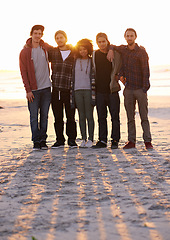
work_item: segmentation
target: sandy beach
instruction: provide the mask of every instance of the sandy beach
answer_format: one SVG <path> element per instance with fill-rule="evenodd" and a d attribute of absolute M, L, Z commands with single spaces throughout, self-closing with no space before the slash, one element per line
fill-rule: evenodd
<path fill-rule="evenodd" d="M 0 106 L 4 107 L 0 111 L 0 137 L 1 141 L 0 164 L 0 180 L 1 184 L 0 207 L 0 240 L 28 240 L 33 236 L 39 240 L 99 240 L 121 239 L 126 240 L 170 240 L 170 234 L 170 149 L 170 96 L 149 96 L 149 116 L 154 149 L 147 151 L 144 147 L 138 111 L 136 112 L 137 138 L 136 149 L 126 151 L 122 149 L 127 139 L 126 117 L 123 102 L 123 97 L 121 97 L 121 138 L 119 149 L 111 150 L 109 141 L 107 149 L 96 150 L 92 149 L 82 149 L 78 148 L 70 149 L 66 144 L 64 148 L 56 149 L 50 149 L 55 140 L 53 124 L 53 117 L 51 109 L 49 115 L 48 142 L 49 150 L 45 151 L 32 151 L 31 133 L 29 123 L 29 114 L 27 108 L 26 100 L 0 100 Z M 95 124 L 95 140 L 97 140 L 98 132 L 97 118 Z M 77 143 L 80 144 L 80 132 L 78 126 L 78 134 Z M 76 114 L 77 125 L 79 119 Z M 110 116 L 107 121 L 110 125 Z"/>

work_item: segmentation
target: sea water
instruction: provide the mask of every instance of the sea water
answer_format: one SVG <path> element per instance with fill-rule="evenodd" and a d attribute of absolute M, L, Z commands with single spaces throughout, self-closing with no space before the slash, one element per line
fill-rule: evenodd
<path fill-rule="evenodd" d="M 0 99 L 25 99 L 26 95 L 24 87 L 21 76 L 19 71 L 0 71 Z M 170 96 L 170 65 L 166 65 L 164 66 L 157 66 L 151 67 L 150 72 L 150 79 L 151 87 L 148 92 L 148 95 L 153 96 Z M 122 90 L 120 91 L 120 95 L 122 95 L 123 89 L 124 87 L 122 83 L 121 86 Z"/>
<path fill-rule="evenodd" d="M 0 99 L 23 99 L 27 96 L 26 95 L 23 84 L 19 71 L 0 71 Z"/>

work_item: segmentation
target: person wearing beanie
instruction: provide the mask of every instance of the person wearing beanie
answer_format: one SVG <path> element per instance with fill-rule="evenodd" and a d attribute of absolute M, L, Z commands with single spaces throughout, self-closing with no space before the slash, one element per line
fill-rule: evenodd
<path fill-rule="evenodd" d="M 58 46 L 54 48 L 55 47 L 48 47 L 48 54 L 49 60 L 51 63 L 51 67 L 52 73 L 51 77 L 52 81 L 52 109 L 54 117 L 54 125 L 56 136 L 56 141 L 51 148 L 57 148 L 65 145 L 64 128 L 64 110 L 65 108 L 66 120 L 66 134 L 68 138 L 68 145 L 71 147 L 77 147 L 76 141 L 77 132 L 76 128 L 75 115 L 75 109 L 71 108 L 70 97 L 71 84 L 72 76 L 74 61 L 74 51 L 67 44 L 67 36 L 65 32 L 59 29 L 55 34 L 55 40 Z"/>
<path fill-rule="evenodd" d="M 30 35 L 32 37 L 27 40 L 26 44 L 20 53 L 19 60 L 20 70 L 22 78 L 26 92 L 26 97 L 28 101 L 28 107 L 30 114 L 30 122 L 32 134 L 33 150 L 48 149 L 48 147 L 46 144 L 47 134 L 48 114 L 51 101 L 51 82 L 49 76 L 49 70 L 47 52 L 44 41 L 41 39 L 43 35 L 44 26 L 40 25 L 34 25 L 31 30 Z M 40 123 L 38 120 L 40 114 Z"/>

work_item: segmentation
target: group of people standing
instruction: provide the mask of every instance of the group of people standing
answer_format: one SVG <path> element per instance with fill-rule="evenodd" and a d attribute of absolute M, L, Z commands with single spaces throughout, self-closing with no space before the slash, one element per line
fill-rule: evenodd
<path fill-rule="evenodd" d="M 96 37 L 96 42 L 99 49 L 94 52 L 92 42 L 88 39 L 81 39 L 74 48 L 70 45 L 67 45 L 67 36 L 65 32 L 60 30 L 55 33 L 55 40 L 58 46 L 54 47 L 44 42 L 42 39 L 44 28 L 42 25 L 36 25 L 31 28 L 30 36 L 20 54 L 19 62 L 21 74 L 26 92 L 26 96 L 28 101 L 28 107 L 30 114 L 30 122 L 32 134 L 33 150 L 44 149 L 48 149 L 46 142 L 47 136 L 48 114 L 51 103 L 54 117 L 54 127 L 56 135 L 56 141 L 50 148 L 57 148 L 65 145 L 64 128 L 64 109 L 66 117 L 66 134 L 68 138 L 67 142 L 70 147 L 77 147 L 76 139 L 77 135 L 77 131 L 75 119 L 75 109 L 77 108 L 79 116 L 79 123 L 82 139 L 82 141 L 79 147 L 90 148 L 106 148 L 108 139 L 107 118 L 107 107 L 111 116 L 112 127 L 111 132 L 111 148 L 114 149 L 118 148 L 120 137 L 120 101 L 119 94 L 120 88 L 119 79 L 125 85 L 124 94 L 124 103 L 127 115 L 128 129 L 128 141 L 123 148 L 125 149 L 134 148 L 136 141 L 135 110 L 136 102 L 138 102 L 139 111 L 143 133 L 144 144 L 147 149 L 153 148 L 151 141 L 151 136 L 148 118 L 148 112 L 147 91 L 150 87 L 149 78 L 149 69 L 148 56 L 144 48 L 135 43 L 137 36 L 136 31 L 131 28 L 126 30 L 124 36 L 128 45 L 115 46 L 111 45 L 105 33 L 98 33 Z M 93 112 L 94 106 L 96 106 L 98 118 L 98 141 L 94 145 L 94 123 Z M 50 72 L 49 63 L 51 63 L 51 81 L 49 76 Z"/>

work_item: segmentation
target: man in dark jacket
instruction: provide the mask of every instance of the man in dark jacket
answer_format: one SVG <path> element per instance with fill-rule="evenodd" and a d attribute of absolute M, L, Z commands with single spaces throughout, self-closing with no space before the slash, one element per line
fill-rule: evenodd
<path fill-rule="evenodd" d="M 36 25 L 32 27 L 30 35 L 32 37 L 27 40 L 26 44 L 20 53 L 19 62 L 20 66 L 20 70 L 22 78 L 26 92 L 26 96 L 28 101 L 28 107 L 30 114 L 30 122 L 32 134 L 32 140 L 34 144 L 33 149 L 34 150 L 44 149 L 48 149 L 47 144 L 46 146 L 47 132 L 48 116 L 49 108 L 51 100 L 51 82 L 49 76 L 49 69 L 48 62 L 47 53 L 44 46 L 44 42 L 41 39 L 43 35 L 44 27 L 41 25 Z M 38 122 L 38 116 L 40 112 L 40 122 Z"/>
<path fill-rule="evenodd" d="M 96 41 L 98 45 L 99 49 L 93 53 L 93 63 L 95 68 L 96 78 L 96 104 L 98 117 L 99 133 L 99 141 L 92 148 L 103 148 L 107 147 L 108 128 L 107 127 L 107 106 L 110 112 L 112 125 L 111 132 L 111 149 L 117 149 L 120 138 L 120 119 L 119 115 L 120 111 L 120 101 L 119 94 L 120 86 L 118 82 L 117 75 L 121 66 L 121 58 L 119 53 L 115 52 L 115 58 L 113 62 L 108 61 L 107 56 L 110 43 L 106 34 L 104 33 L 98 33 L 96 37 Z"/>

